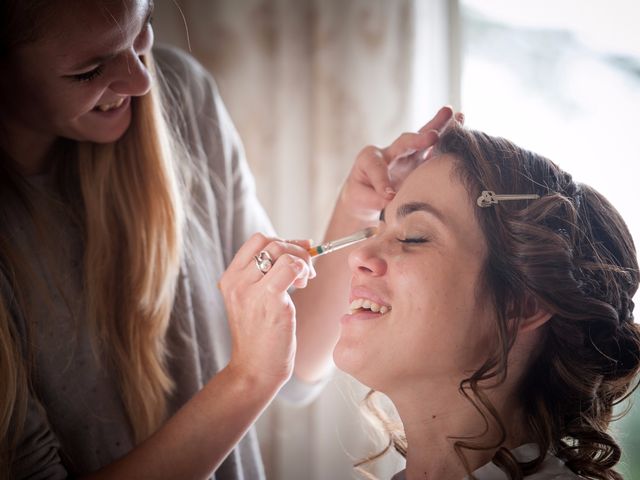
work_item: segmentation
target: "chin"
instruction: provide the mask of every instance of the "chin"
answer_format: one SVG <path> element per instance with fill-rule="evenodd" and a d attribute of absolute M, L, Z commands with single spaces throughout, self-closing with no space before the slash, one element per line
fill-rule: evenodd
<path fill-rule="evenodd" d="M 94 132 L 92 135 L 88 136 L 87 140 L 96 143 L 103 144 L 112 143 L 122 138 L 128 129 L 131 122 L 126 122 L 128 123 L 122 125 L 117 128 L 102 131 L 98 133 Z"/>
<path fill-rule="evenodd" d="M 73 134 L 67 137 L 78 141 L 91 142 L 101 144 L 106 144 L 115 142 L 121 138 L 129 128 L 131 124 L 131 111 L 129 108 L 126 112 L 122 112 L 120 118 L 111 119 L 89 118 L 83 119 L 82 123 L 77 125 Z"/>
<path fill-rule="evenodd" d="M 88 138 L 87 141 L 99 144 L 106 144 L 113 143 L 121 139 L 126 132 L 128 128 L 125 128 L 120 131 L 114 132 L 110 132 L 107 134 L 97 135 L 93 135 L 92 138 Z"/>
<path fill-rule="evenodd" d="M 339 341 L 335 347 L 333 353 L 333 361 L 337 368 L 355 377 L 355 372 L 358 370 L 357 365 L 362 364 L 362 360 L 357 359 L 358 355 L 352 349 L 346 348 Z"/>
<path fill-rule="evenodd" d="M 376 389 L 375 373 L 379 366 L 378 362 L 367 360 L 359 351 L 341 346 L 339 342 L 335 348 L 333 354 L 334 363 L 338 369 L 346 373 L 364 385 Z"/>

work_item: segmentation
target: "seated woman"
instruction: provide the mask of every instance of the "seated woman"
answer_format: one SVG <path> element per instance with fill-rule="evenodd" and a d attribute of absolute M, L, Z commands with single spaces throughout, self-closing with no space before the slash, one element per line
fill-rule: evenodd
<path fill-rule="evenodd" d="M 366 402 L 375 408 L 371 395 L 376 391 L 386 394 L 395 406 L 404 427 L 393 432 L 388 418 L 380 417 L 389 435 L 389 445 L 406 457 L 406 470 L 395 475 L 394 479 L 515 479 L 622 479 L 614 469 L 622 451 L 608 431 L 613 407 L 632 392 L 640 366 L 640 332 L 633 320 L 633 298 L 640 278 L 633 239 L 620 215 L 603 196 L 589 186 L 578 183 L 548 159 L 522 149 L 505 140 L 454 125 L 444 132 L 427 161 L 413 172 L 381 215 L 378 234 L 350 252 L 349 261 L 353 276 L 350 295 L 351 313 L 343 316 L 341 335 L 333 354 L 337 366 L 373 389 Z"/>

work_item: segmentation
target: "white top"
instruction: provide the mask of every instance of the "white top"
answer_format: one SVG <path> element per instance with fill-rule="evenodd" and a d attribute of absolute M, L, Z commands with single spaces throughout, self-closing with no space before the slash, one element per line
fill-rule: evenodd
<path fill-rule="evenodd" d="M 582 478 L 566 467 L 563 461 L 551 454 L 547 454 L 541 466 L 539 471 L 523 478 L 530 480 L 577 480 Z M 508 475 L 492 462 L 490 462 L 474 471 L 473 474 L 477 480 L 509 480 Z M 536 444 L 531 443 L 522 445 L 510 451 L 519 462 L 526 462 L 534 460 L 539 455 L 539 450 Z M 394 475 L 391 480 L 406 480 L 404 469 Z"/>

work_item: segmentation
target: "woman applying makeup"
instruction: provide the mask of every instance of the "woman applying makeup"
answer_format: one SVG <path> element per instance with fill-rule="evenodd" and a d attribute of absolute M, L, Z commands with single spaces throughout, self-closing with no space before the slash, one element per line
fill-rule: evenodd
<path fill-rule="evenodd" d="M 0 5 L 0 440 L 0 478 L 207 478 L 232 479 L 265 477 L 252 424 L 278 392 L 296 401 L 313 394 L 326 375 L 338 328 L 336 317 L 341 303 L 331 301 L 349 280 L 342 253 L 317 260 L 319 277 L 304 288 L 314 273 L 305 242 L 287 242 L 274 237 L 272 227 L 256 197 L 254 185 L 236 133 L 210 76 L 188 54 L 164 48 L 153 49 L 152 3 L 147 0 L 9 0 Z M 388 168 L 391 159 L 432 145 L 453 112 L 445 107 L 422 132 L 403 136 L 388 149 L 366 149 L 357 159 L 339 198 L 326 238 L 338 238 L 370 225 L 370 214 L 382 208 L 393 195 Z M 291 297 L 288 292 L 291 286 L 300 287 Z"/>

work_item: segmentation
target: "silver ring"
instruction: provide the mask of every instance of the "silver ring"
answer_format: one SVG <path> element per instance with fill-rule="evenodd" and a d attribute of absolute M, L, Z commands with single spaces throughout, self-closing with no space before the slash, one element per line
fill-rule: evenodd
<path fill-rule="evenodd" d="M 255 261 L 258 269 L 261 273 L 266 274 L 270 270 L 273 265 L 273 260 L 269 253 L 265 250 L 261 250 L 258 255 L 254 256 Z"/>

